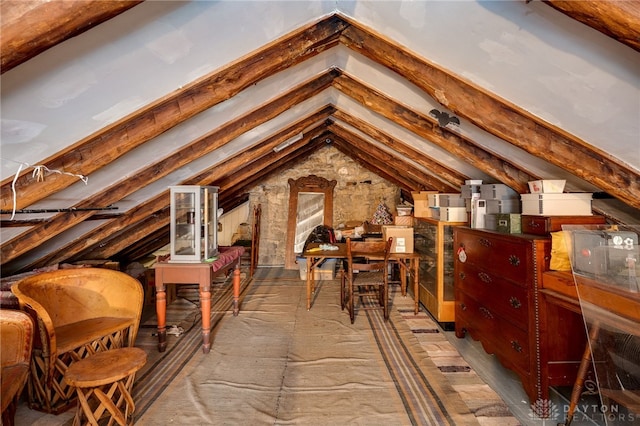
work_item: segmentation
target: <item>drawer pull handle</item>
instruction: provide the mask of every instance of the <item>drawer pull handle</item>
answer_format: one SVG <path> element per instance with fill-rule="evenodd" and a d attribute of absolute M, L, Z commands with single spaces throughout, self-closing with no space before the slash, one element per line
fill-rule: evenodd
<path fill-rule="evenodd" d="M 529 224 L 530 227 L 533 228 L 539 228 L 541 225 L 538 223 L 534 221 L 530 221 Z"/>
<path fill-rule="evenodd" d="M 480 238 L 479 243 L 483 246 L 487 247 L 491 247 L 492 245 L 491 241 L 485 238 Z"/>
<path fill-rule="evenodd" d="M 486 273 L 483 272 L 479 272 L 478 275 L 479 279 L 483 282 L 487 284 L 491 283 L 492 281 L 491 277 Z"/>
<path fill-rule="evenodd" d="M 520 258 L 515 255 L 510 255 L 509 258 L 509 263 L 513 266 L 519 266 L 520 264 Z"/>
<path fill-rule="evenodd" d="M 514 308 L 517 309 L 521 308 L 522 305 L 518 298 L 512 296 L 509 300 L 510 305 Z"/>
<path fill-rule="evenodd" d="M 467 307 L 466 308 L 466 304 L 462 303 L 461 302 L 460 307 L 462 311 L 466 311 Z"/>
<path fill-rule="evenodd" d="M 464 272 L 460 272 L 459 277 L 460 275 L 460 280 L 464 280 L 466 278 L 466 274 Z"/>
<path fill-rule="evenodd" d="M 491 312 L 487 309 L 483 307 L 480 307 L 479 310 L 484 317 L 488 319 L 492 319 L 494 318 Z"/>
<path fill-rule="evenodd" d="M 519 343 L 518 341 L 512 341 L 510 342 L 513 349 L 517 352 L 522 352 L 522 347 Z"/>

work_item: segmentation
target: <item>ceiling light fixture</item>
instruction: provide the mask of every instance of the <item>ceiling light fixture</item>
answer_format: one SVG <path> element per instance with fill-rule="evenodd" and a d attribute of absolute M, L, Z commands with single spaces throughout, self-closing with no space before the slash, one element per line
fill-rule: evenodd
<path fill-rule="evenodd" d="M 303 137 L 303 133 L 300 133 L 290 138 L 273 148 L 274 153 L 275 152 L 279 152 L 296 142 L 302 139 Z"/>

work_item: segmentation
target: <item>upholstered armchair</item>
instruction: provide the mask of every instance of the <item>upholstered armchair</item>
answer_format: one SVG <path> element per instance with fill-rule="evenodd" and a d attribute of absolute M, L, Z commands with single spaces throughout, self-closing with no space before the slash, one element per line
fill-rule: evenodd
<path fill-rule="evenodd" d="M 0 309 L 0 364 L 1 368 L 0 379 L 0 394 L 2 413 L 2 425 L 9 426 L 14 425 L 14 418 L 18 400 L 27 381 L 32 350 L 34 326 L 31 318 L 26 313 L 16 310 Z"/>

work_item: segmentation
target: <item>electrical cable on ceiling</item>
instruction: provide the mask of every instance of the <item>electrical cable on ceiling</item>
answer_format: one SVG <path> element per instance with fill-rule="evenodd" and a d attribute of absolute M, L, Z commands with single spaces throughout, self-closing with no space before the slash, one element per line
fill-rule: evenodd
<path fill-rule="evenodd" d="M 8 159 L 0 158 L 1 161 L 11 161 L 19 164 L 18 170 L 17 170 L 12 183 L 13 204 L 12 213 L 10 220 L 14 219 L 17 208 L 17 198 L 15 186 L 17 180 L 23 167 L 33 167 L 34 169 L 32 175 L 36 180 L 38 182 L 44 182 L 45 172 L 62 174 L 76 177 L 86 184 L 88 184 L 88 177 L 83 175 L 66 172 L 55 169 L 50 169 L 44 165 L 40 165 L 32 166 L 27 163 Z"/>

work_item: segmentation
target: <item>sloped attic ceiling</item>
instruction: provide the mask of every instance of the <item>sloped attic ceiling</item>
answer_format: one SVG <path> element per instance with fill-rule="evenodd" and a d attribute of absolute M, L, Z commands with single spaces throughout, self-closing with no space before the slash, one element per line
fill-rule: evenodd
<path fill-rule="evenodd" d="M 166 243 L 168 218 L 168 186 L 183 183 L 220 185 L 222 205 L 231 207 L 242 201 L 246 191 L 270 173 L 275 173 L 313 150 L 330 143 L 406 191 L 422 189 L 456 190 L 467 177 L 504 183 L 523 193 L 528 180 L 539 178 L 567 178 L 567 190 L 606 193 L 614 198 L 593 202 L 597 210 L 613 219 L 638 223 L 640 152 L 640 99 L 638 37 L 616 29 L 606 18 L 588 22 L 606 22 L 596 31 L 539 2 L 356 2 L 238 2 L 86 2 L 77 4 L 103 3 L 101 7 L 83 10 L 92 17 L 57 27 L 47 26 L 49 37 L 36 47 L 12 62 L 2 76 L 2 209 L 56 210 L 72 207 L 75 211 L 3 215 L 1 252 L 3 275 L 87 255 L 96 258 L 143 256 Z M 429 114 L 432 108 L 459 117 L 460 126 L 445 125 Z M 272 148 L 300 133 L 303 139 L 276 153 Z M 93 21 L 105 22 L 72 38 L 65 36 Z M 38 164 L 64 173 L 44 171 L 42 180 L 31 174 Z M 640 28 L 640 13 L 635 9 L 630 26 L 624 23 L 619 28 Z M 8 47 L 3 17 L 3 66 Z M 34 23 L 23 15 L 23 26 L 32 27 Z M 86 185 L 78 176 L 89 176 Z"/>

